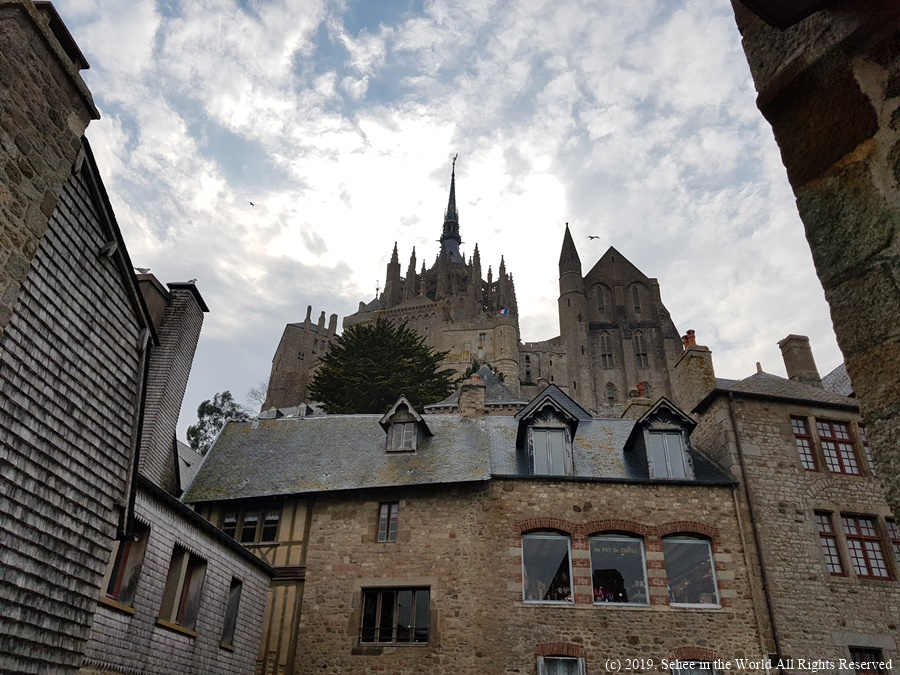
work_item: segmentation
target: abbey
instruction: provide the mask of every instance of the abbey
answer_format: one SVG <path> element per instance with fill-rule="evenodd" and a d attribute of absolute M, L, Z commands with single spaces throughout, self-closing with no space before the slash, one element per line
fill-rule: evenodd
<path fill-rule="evenodd" d="M 345 327 L 385 317 L 413 328 L 435 349 L 448 352 L 444 365 L 463 373 L 474 360 L 490 363 L 512 393 L 528 401 L 549 384 L 554 384 L 590 411 L 620 412 L 631 398 L 673 397 L 670 369 L 682 352 L 682 341 L 662 301 L 657 280 L 646 276 L 612 246 L 585 276 L 572 235 L 566 225 L 559 261 L 559 336 L 544 341 L 523 343 L 520 339 L 518 307 L 514 281 L 502 257 L 496 279 L 489 265 L 485 280 L 478 244 L 468 259 L 461 253 L 460 217 L 456 206 L 455 160 L 437 257 L 431 268 L 418 267 L 415 248 L 403 276 L 396 242 L 387 268 L 383 292 L 368 303 L 360 302 L 358 311 L 342 320 Z M 336 335 L 337 315 L 332 315 L 326 329 L 324 311 L 314 325 L 309 307 L 305 321 L 287 325 L 274 357 L 264 409 L 292 407 L 305 400 L 307 387 L 320 358 Z"/>

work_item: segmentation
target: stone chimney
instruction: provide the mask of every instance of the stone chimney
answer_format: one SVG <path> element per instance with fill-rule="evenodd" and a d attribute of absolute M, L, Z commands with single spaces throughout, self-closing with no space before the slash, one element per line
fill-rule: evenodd
<path fill-rule="evenodd" d="M 142 475 L 172 494 L 178 495 L 177 455 L 174 445 L 175 431 L 203 321 L 203 314 L 209 311 L 194 282 L 170 283 L 167 291 L 153 275 L 139 275 L 138 281 L 154 322 L 159 342 L 151 351 L 140 452 L 139 470 Z"/>
<path fill-rule="evenodd" d="M 799 382 L 822 388 L 822 383 L 807 336 L 795 335 L 791 334 L 779 341 L 778 345 L 781 349 L 787 375 L 790 380 Z"/>
<path fill-rule="evenodd" d="M 690 411 L 710 392 L 716 387 L 716 381 L 711 350 L 706 346 L 696 344 L 695 330 L 688 330 L 682 338 L 683 351 L 675 363 L 672 374 L 672 387 L 674 403 L 686 411 Z"/>
<path fill-rule="evenodd" d="M 459 398 L 458 407 L 462 418 L 479 418 L 484 416 L 485 412 L 485 382 L 476 373 L 470 378 L 466 380 L 462 383 Z"/>

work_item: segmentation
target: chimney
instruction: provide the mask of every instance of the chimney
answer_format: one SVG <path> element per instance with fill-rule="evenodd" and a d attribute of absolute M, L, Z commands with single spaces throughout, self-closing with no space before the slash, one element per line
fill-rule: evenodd
<path fill-rule="evenodd" d="M 822 388 L 822 383 L 807 336 L 795 335 L 791 334 L 777 343 L 781 349 L 787 375 L 790 380 L 795 381 Z"/>
<path fill-rule="evenodd" d="M 485 382 L 476 373 L 462 383 L 458 403 L 460 414 L 462 418 L 479 418 L 484 416 L 485 404 Z"/>
<path fill-rule="evenodd" d="M 695 330 L 688 330 L 682 338 L 683 351 L 676 361 L 672 373 L 672 389 L 674 401 L 683 410 L 690 410 L 695 406 L 710 392 L 716 387 L 716 381 L 711 350 L 707 347 L 696 343 Z"/>
<path fill-rule="evenodd" d="M 177 496 L 180 490 L 173 446 L 177 422 L 203 321 L 203 314 L 209 311 L 194 282 L 170 283 L 165 298 L 161 293 L 166 291 L 153 275 L 141 275 L 140 286 L 153 315 L 155 305 L 159 318 L 154 317 L 159 343 L 151 351 L 140 453 L 139 471 L 144 476 L 163 489 Z"/>

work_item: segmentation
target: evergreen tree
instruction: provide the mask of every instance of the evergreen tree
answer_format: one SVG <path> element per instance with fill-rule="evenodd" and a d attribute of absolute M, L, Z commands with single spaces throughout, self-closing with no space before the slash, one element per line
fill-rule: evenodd
<path fill-rule="evenodd" d="M 310 398 L 320 402 L 328 413 L 384 413 L 401 395 L 405 395 L 415 408 L 442 400 L 454 390 L 457 380 L 452 370 L 439 368 L 447 352 L 437 352 L 425 344 L 424 339 L 404 325 L 398 325 L 380 317 L 376 322 L 350 326 L 330 345 L 309 388 Z"/>
<path fill-rule="evenodd" d="M 212 400 L 205 400 L 197 408 L 198 422 L 187 429 L 187 438 L 192 449 L 202 454 L 206 453 L 224 425 L 229 420 L 247 420 L 250 416 L 242 406 L 235 402 L 230 391 L 226 390 L 215 394 Z"/>

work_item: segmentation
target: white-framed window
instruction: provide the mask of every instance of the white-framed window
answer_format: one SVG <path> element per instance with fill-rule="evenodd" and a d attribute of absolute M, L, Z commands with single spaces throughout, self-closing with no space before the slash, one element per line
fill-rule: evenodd
<path fill-rule="evenodd" d="M 391 425 L 391 437 L 390 450 L 395 451 L 415 451 L 417 447 L 418 430 L 416 422 L 412 421 L 396 422 Z"/>
<path fill-rule="evenodd" d="M 602 534 L 590 538 L 590 552 L 593 598 L 595 603 L 639 604 L 648 605 L 648 589 L 645 556 L 643 541 L 640 537 L 621 534 Z"/>
<path fill-rule="evenodd" d="M 649 433 L 649 445 L 648 458 L 651 478 L 678 479 L 693 479 L 693 472 L 686 451 L 683 431 L 651 431 Z"/>
<path fill-rule="evenodd" d="M 568 535 L 549 532 L 528 533 L 522 536 L 523 598 L 525 602 L 558 603 L 573 604 L 574 598 L 572 586 L 571 541 Z"/>
<path fill-rule="evenodd" d="M 396 542 L 397 538 L 399 507 L 399 502 L 387 502 L 379 504 L 379 515 L 377 541 L 381 543 L 387 543 Z"/>
<path fill-rule="evenodd" d="M 531 428 L 532 450 L 532 471 L 534 475 L 571 475 L 572 471 L 571 457 L 566 429 L 562 428 Z"/>
<path fill-rule="evenodd" d="M 667 577 L 671 605 L 694 606 L 718 606 L 719 600 L 711 546 L 709 540 L 688 536 L 676 536 L 663 538 L 664 561 Z"/>
<path fill-rule="evenodd" d="M 538 675 L 585 675 L 585 668 L 584 659 L 580 658 L 560 656 L 543 656 L 538 658 Z"/>

